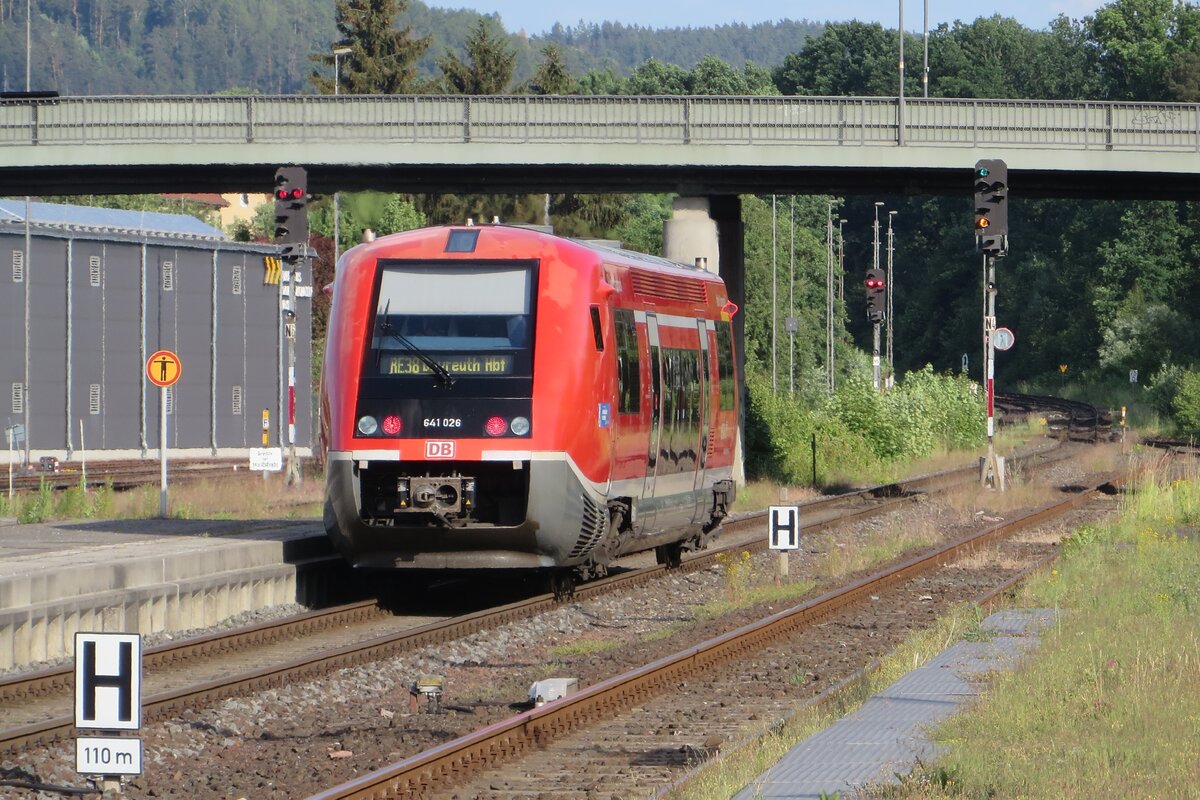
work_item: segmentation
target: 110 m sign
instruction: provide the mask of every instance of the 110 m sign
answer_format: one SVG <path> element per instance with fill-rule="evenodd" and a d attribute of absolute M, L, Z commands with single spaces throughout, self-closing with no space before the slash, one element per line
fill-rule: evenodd
<path fill-rule="evenodd" d="M 76 772 L 85 775 L 138 775 L 142 773 L 142 740 L 138 738 L 92 737 L 81 737 L 76 739 Z"/>

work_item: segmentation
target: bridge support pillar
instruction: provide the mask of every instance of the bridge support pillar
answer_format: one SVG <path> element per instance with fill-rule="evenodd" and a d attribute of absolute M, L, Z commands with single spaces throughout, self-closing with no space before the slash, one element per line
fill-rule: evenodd
<path fill-rule="evenodd" d="M 710 214 L 710 199 L 703 197 L 681 197 L 675 198 L 671 218 L 664 223 L 663 249 L 664 257 L 679 263 L 694 264 L 713 273 L 719 272 L 720 258 L 718 224 Z"/>

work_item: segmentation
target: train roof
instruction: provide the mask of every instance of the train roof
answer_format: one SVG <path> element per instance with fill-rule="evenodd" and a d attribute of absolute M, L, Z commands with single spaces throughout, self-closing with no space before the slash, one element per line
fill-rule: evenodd
<path fill-rule="evenodd" d="M 407 241 L 418 247 L 420 243 L 436 240 L 441 236 L 453 237 L 455 232 L 477 231 L 498 233 L 511 241 L 538 242 L 545 243 L 550 240 L 587 250 L 597 255 L 602 263 L 634 269 L 638 268 L 684 276 L 691 279 L 720 282 L 719 275 L 696 266 L 624 248 L 617 241 L 568 237 L 554 234 L 548 226 L 495 223 L 470 224 L 462 225 L 439 225 L 399 232 L 378 238 L 357 246 L 346 254 L 350 255 L 356 251 L 378 255 L 380 247 L 386 248 L 390 241 L 398 245 Z M 447 242 L 445 252 L 467 257 L 476 250 L 475 239 L 465 239 L 457 247 L 452 240 Z"/>
<path fill-rule="evenodd" d="M 609 260 L 625 260 L 628 266 L 642 266 L 690 273 L 696 276 L 720 280 L 716 274 L 689 264 L 621 247 L 619 241 L 603 239 L 568 237 L 555 234 L 550 226 L 492 223 L 472 226 L 439 226 L 449 229 L 461 229 L 468 227 L 496 229 L 500 228 L 532 234 L 537 237 L 548 236 L 579 245 L 596 252 Z"/>

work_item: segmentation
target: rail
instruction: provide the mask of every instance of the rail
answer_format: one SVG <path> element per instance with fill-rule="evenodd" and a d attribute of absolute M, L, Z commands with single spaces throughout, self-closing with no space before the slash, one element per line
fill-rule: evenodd
<path fill-rule="evenodd" d="M 478 96 L 400 95 L 296 96 L 111 96 L 0 99 L 0 146 L 152 144 L 441 143 L 584 143 L 720 145 L 808 145 L 938 147 L 1017 147 L 1055 149 L 1184 152 L 1200 153 L 1200 104 L 986 99 L 905 99 L 883 97 L 735 96 Z"/>

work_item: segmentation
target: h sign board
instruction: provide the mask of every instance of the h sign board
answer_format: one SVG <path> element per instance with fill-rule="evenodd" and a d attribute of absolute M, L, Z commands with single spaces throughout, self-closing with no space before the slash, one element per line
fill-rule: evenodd
<path fill-rule="evenodd" d="M 141 726 L 141 651 L 139 634 L 79 632 L 75 633 L 75 727 L 79 729 L 122 730 L 138 730 Z"/>
<path fill-rule="evenodd" d="M 797 506 L 771 506 L 769 512 L 769 543 L 770 549 L 781 550 L 791 550 L 799 548 L 799 535 L 800 531 L 799 510 Z"/>

